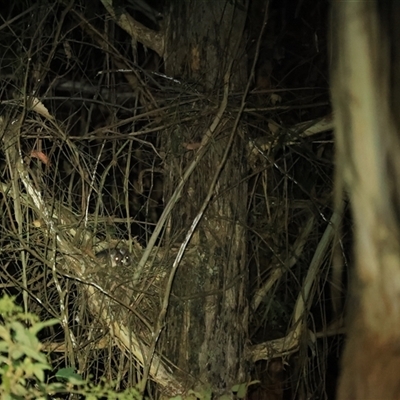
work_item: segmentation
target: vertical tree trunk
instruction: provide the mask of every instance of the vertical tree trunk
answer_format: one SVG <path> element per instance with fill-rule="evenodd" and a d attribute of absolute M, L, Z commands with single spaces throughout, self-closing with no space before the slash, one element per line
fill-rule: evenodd
<path fill-rule="evenodd" d="M 187 258 L 178 271 L 175 279 L 168 313 L 164 347 L 167 355 L 177 366 L 188 388 L 199 390 L 212 390 L 214 394 L 230 393 L 233 385 L 246 381 L 246 371 L 243 354 L 247 333 L 248 314 L 246 297 L 247 289 L 246 250 L 246 212 L 247 186 L 243 179 L 246 173 L 245 152 L 246 147 L 239 133 L 235 132 L 230 143 L 234 120 L 224 115 L 203 159 L 192 174 L 172 215 L 169 232 L 172 238 L 180 231 L 179 242 L 183 238 L 207 196 L 212 180 L 222 161 L 227 147 L 231 144 L 229 156 L 219 176 L 217 185 L 211 201 L 190 243 L 191 263 Z M 170 11 L 165 57 L 166 74 L 181 79 L 199 94 L 199 100 L 187 106 L 181 104 L 177 109 L 177 121 L 193 115 L 193 107 L 198 115 L 186 124 L 176 124 L 165 136 L 164 145 L 168 175 L 166 186 L 167 200 L 182 177 L 186 168 L 197 155 L 196 145 L 201 142 L 217 110 L 216 104 L 221 101 L 224 76 L 233 60 L 235 60 L 230 81 L 232 88 L 239 89 L 244 87 L 246 72 L 243 31 L 246 17 L 246 9 L 237 7 L 236 2 L 191 0 L 187 1 L 175 1 Z"/>
<path fill-rule="evenodd" d="M 350 196 L 355 223 L 356 251 L 356 282 L 352 288 L 353 297 L 349 321 L 350 325 L 342 366 L 338 395 L 339 400 L 400 399 L 400 354 L 399 350 L 400 340 L 400 173 L 399 98 L 400 90 L 398 64 L 399 45 L 398 36 L 399 29 L 398 6 L 394 1 L 382 1 L 336 2 L 333 8 L 332 34 L 334 41 L 332 92 L 336 119 L 337 159 L 338 182 L 340 188 L 343 183 Z"/>

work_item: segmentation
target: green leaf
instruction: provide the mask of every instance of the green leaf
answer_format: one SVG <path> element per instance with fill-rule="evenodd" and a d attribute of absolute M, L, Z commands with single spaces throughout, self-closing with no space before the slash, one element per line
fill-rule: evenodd
<path fill-rule="evenodd" d="M 83 378 L 79 374 L 75 373 L 75 370 L 71 367 L 66 367 L 68 368 L 63 368 L 57 371 L 56 375 L 54 376 L 59 379 L 63 379 L 75 384 L 80 384 L 84 382 Z"/>
<path fill-rule="evenodd" d="M 22 385 L 18 383 L 19 384 L 14 385 L 12 389 L 12 393 L 18 396 L 25 396 L 27 393 L 27 389 Z"/>
<path fill-rule="evenodd" d="M 32 373 L 33 371 L 33 375 L 41 382 L 44 382 L 45 380 L 45 376 L 44 371 L 45 369 L 49 369 L 51 368 L 45 366 L 42 364 L 35 364 Z"/>
<path fill-rule="evenodd" d="M 4 353 L 8 352 L 9 346 L 9 344 L 4 341 L 0 341 L 0 353 Z"/>
<path fill-rule="evenodd" d="M 16 344 L 24 345 L 29 348 L 36 347 L 38 342 L 37 338 L 28 331 L 20 322 L 16 321 L 15 321 L 10 324 L 10 326 L 13 331 L 13 339 Z"/>
<path fill-rule="evenodd" d="M 0 314 L 5 314 L 5 317 L 9 315 L 13 312 L 17 312 L 21 313 L 22 312 L 22 308 L 18 306 L 14 303 L 15 297 L 10 297 L 6 295 L 0 299 Z"/>
<path fill-rule="evenodd" d="M 54 392 L 60 392 L 65 391 L 65 384 L 56 382 L 55 383 L 47 384 L 46 387 L 46 391 L 47 393 Z"/>
<path fill-rule="evenodd" d="M 239 399 L 243 399 L 246 397 L 248 385 L 246 381 L 245 383 L 240 383 L 232 387 L 232 392 L 236 393 L 236 395 Z"/>
<path fill-rule="evenodd" d="M 31 332 L 20 323 L 18 322 L 14 322 L 10 325 L 15 332 L 14 340 L 19 343 L 35 348 L 40 348 L 40 343 L 36 336 L 36 335 Z"/>
<path fill-rule="evenodd" d="M 197 399 L 206 400 L 211 400 L 212 396 L 212 390 L 209 388 L 204 388 L 200 391 L 197 391 L 189 390 L 188 395 L 193 394 Z"/>
<path fill-rule="evenodd" d="M 50 366 L 46 364 L 40 363 L 33 363 L 31 359 L 27 358 L 24 361 L 23 365 L 23 369 L 24 369 L 27 376 L 31 377 L 35 376 L 40 382 L 44 382 L 44 371 L 50 369 Z"/>
<path fill-rule="evenodd" d="M 1 338 L 7 341 L 11 341 L 11 337 L 9 329 L 2 325 L 0 325 L 0 338 Z"/>
<path fill-rule="evenodd" d="M 23 351 L 25 355 L 39 362 L 40 363 L 47 364 L 47 360 L 46 355 L 40 352 L 40 348 L 41 346 L 40 343 L 38 347 L 29 347 L 25 345 L 21 346 L 21 350 Z"/>
<path fill-rule="evenodd" d="M 247 391 L 248 386 L 247 383 L 244 383 L 239 385 L 239 389 L 236 394 L 236 396 L 240 399 L 244 399 L 246 397 Z"/>
<path fill-rule="evenodd" d="M 43 328 L 55 325 L 59 323 L 59 320 L 57 319 L 50 319 L 50 320 L 39 322 L 35 324 L 31 327 L 29 329 L 30 332 L 34 334 L 35 334 L 35 337 L 39 331 L 40 332 Z"/>
<path fill-rule="evenodd" d="M 5 370 L 7 369 L 5 368 L 9 368 L 8 367 L 7 363 L 8 365 L 9 360 L 8 358 L 0 355 L 0 371 Z"/>
<path fill-rule="evenodd" d="M 20 347 L 13 347 L 13 348 L 9 350 L 9 356 L 12 358 L 10 359 L 16 360 L 20 359 L 24 354 Z"/>

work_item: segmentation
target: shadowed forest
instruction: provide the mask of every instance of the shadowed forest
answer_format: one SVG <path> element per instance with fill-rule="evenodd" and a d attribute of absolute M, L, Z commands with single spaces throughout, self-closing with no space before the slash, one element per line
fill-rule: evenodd
<path fill-rule="evenodd" d="M 12 295 L 24 311 L 38 315 L 41 321 L 58 320 L 37 334 L 51 369 L 40 379 L 43 386 L 53 381 L 58 371 L 66 368 L 95 384 L 110 383 L 116 395 L 128 388 L 136 388 L 139 396 L 152 398 L 284 400 L 400 398 L 392 371 L 398 364 L 396 356 L 383 358 L 396 348 L 400 260 L 397 146 L 397 6 L 390 1 L 349 3 L 319 0 L 187 0 L 97 0 L 17 1 L 3 1 L 0 11 L 0 295 Z M 57 398 L 85 398 L 82 392 L 62 393 Z"/>

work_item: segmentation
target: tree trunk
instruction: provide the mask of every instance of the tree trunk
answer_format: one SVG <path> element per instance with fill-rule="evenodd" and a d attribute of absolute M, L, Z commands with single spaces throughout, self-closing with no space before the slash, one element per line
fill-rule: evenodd
<path fill-rule="evenodd" d="M 398 375 L 400 368 L 399 346 L 400 342 L 400 189 L 399 96 L 400 92 L 398 60 L 399 50 L 399 5 L 394 1 L 337 2 L 334 6 L 332 30 L 334 41 L 332 92 L 336 119 L 338 189 L 344 185 L 350 196 L 355 224 L 356 281 L 352 288 L 353 297 L 349 319 L 349 332 L 343 360 L 338 395 L 339 400 L 400 399 L 400 387 Z"/>
<path fill-rule="evenodd" d="M 246 72 L 243 31 L 246 18 L 246 10 L 236 7 L 235 2 L 193 0 L 184 2 L 176 0 L 170 10 L 169 30 L 165 47 L 165 69 L 168 76 L 181 77 L 183 82 L 193 82 L 192 91 L 194 100 L 178 106 L 176 116 L 177 120 L 191 118 L 190 122 L 175 124 L 164 137 L 168 181 L 165 185 L 166 201 L 170 198 L 189 164 L 203 153 L 201 160 L 187 182 L 179 202 L 172 213 L 168 233 L 169 239 L 176 238 L 181 242 L 212 189 L 212 197 L 190 243 L 190 249 L 175 277 L 167 319 L 163 352 L 178 366 L 177 373 L 186 384 L 186 389 L 195 388 L 199 391 L 212 391 L 215 395 L 230 394 L 233 385 L 244 382 L 247 376 L 243 353 L 247 336 L 248 310 L 246 297 L 247 289 L 246 250 L 246 213 L 247 185 L 242 178 L 246 175 L 245 146 L 238 129 L 234 132 L 234 118 L 223 115 L 214 131 L 208 129 L 217 111 L 221 96 L 225 75 L 234 59 L 230 80 L 230 90 L 244 87 Z M 212 183 L 217 173 L 218 177 L 215 191 Z M 207 141 L 207 149 L 197 149 Z M 223 161 L 228 147 L 230 155 Z M 210 136 L 205 142 L 205 134 Z"/>

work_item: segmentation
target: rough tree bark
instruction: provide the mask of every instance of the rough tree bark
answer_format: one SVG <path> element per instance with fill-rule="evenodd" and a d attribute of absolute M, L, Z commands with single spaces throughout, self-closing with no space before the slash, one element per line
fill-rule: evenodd
<path fill-rule="evenodd" d="M 194 388 L 201 391 L 210 390 L 216 395 L 229 394 L 233 385 L 246 381 L 246 368 L 243 356 L 244 347 L 247 337 L 247 320 L 248 312 L 246 298 L 247 284 L 245 235 L 247 186 L 243 179 L 246 173 L 245 146 L 238 132 L 232 133 L 234 118 L 223 116 L 216 131 L 211 134 L 210 145 L 201 162 L 192 174 L 184 190 L 178 205 L 172 213 L 169 231 L 173 237 L 178 231 L 182 240 L 207 196 L 212 180 L 222 161 L 227 147 L 231 146 L 229 156 L 218 178 L 217 189 L 189 245 L 196 256 L 190 267 L 186 263 L 177 270 L 168 313 L 163 352 L 176 364 L 187 389 Z M 164 146 L 168 179 L 166 186 L 166 201 L 180 180 L 188 164 L 197 156 L 196 144 L 202 141 L 220 101 L 225 75 L 234 60 L 230 80 L 230 89 L 243 89 L 245 82 L 242 78 L 246 76 L 246 63 L 243 34 L 247 8 L 240 6 L 239 2 L 191 0 L 173 2 L 170 12 L 164 57 L 167 76 L 182 77 L 183 83 L 192 82 L 200 95 L 198 103 L 194 103 L 189 107 L 198 107 L 198 121 L 194 124 L 176 126 L 165 135 Z M 185 112 L 193 112 L 183 106 L 177 112 L 177 118 L 185 118 Z M 209 93 L 210 102 L 201 100 L 205 93 Z M 207 108 L 212 102 L 214 107 Z"/>
<path fill-rule="evenodd" d="M 336 121 L 337 159 L 337 170 L 339 189 L 345 188 L 350 198 L 355 224 L 356 279 L 351 289 L 353 295 L 349 321 L 349 332 L 343 360 L 338 395 L 339 400 L 400 399 L 400 381 L 398 376 L 400 368 L 400 144 L 399 102 L 400 88 L 398 61 L 399 57 L 399 1 L 377 1 L 353 2 L 336 1 L 333 7 L 332 35 L 334 40 L 332 92 Z"/>

